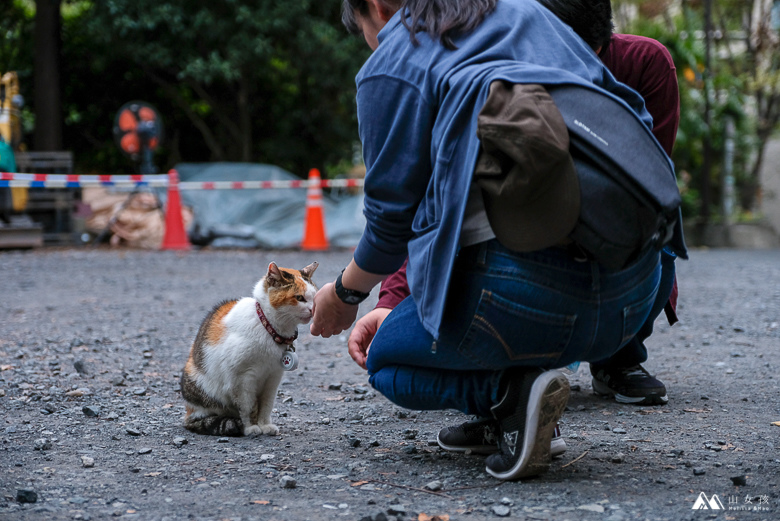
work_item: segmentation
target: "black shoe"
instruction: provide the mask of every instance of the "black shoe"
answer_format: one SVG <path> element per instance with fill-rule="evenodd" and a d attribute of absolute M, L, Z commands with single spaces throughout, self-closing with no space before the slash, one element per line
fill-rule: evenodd
<path fill-rule="evenodd" d="M 507 480 L 535 476 L 543 473 L 548 469 L 551 458 L 550 452 L 552 436 L 569 397 L 569 384 L 567 378 L 557 370 L 545 371 L 538 369 L 522 369 L 507 374 L 506 391 L 501 401 L 490 409 L 499 423 L 501 436 L 499 442 L 499 452 L 488 457 L 486 461 L 486 471 L 496 478 Z"/>
<path fill-rule="evenodd" d="M 494 419 L 477 419 L 452 427 L 446 427 L 440 430 L 437 439 L 439 446 L 447 451 L 458 452 L 463 452 L 470 451 L 477 454 L 491 454 L 498 451 L 498 422 Z"/>
<path fill-rule="evenodd" d="M 439 446 L 445 450 L 453 452 L 470 452 L 476 454 L 483 454 L 488 455 L 498 452 L 499 448 L 499 428 L 498 421 L 494 419 L 476 419 L 457 426 L 447 427 L 440 430 L 437 439 Z M 550 453 L 553 458 L 562 455 L 567 449 L 565 442 L 561 435 L 559 427 L 556 425 L 551 441 Z"/>
<path fill-rule="evenodd" d="M 615 400 L 620 403 L 640 405 L 665 405 L 668 401 L 667 392 L 663 383 L 648 373 L 642 366 L 638 364 L 630 367 L 607 368 L 595 370 L 591 369 L 593 390 L 595 394 L 610 397 L 614 396 Z"/>

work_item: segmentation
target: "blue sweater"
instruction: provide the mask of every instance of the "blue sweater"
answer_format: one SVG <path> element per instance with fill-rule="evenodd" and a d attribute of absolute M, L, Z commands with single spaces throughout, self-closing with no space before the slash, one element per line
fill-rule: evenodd
<path fill-rule="evenodd" d="M 386 275 L 397 270 L 408 255 L 408 282 L 423 326 L 437 339 L 456 253 L 467 197 L 479 149 L 476 131 L 477 115 L 486 98 L 490 82 L 501 79 L 512 83 L 573 84 L 604 90 L 627 102 L 650 128 L 651 120 L 638 93 L 617 82 L 592 51 L 571 29 L 534 0 L 499 0 L 497 7 L 474 31 L 456 38 L 456 50 L 449 50 L 425 33 L 416 33 L 420 45 L 413 45 L 398 11 L 378 34 L 379 45 L 356 76 L 359 129 L 367 172 L 365 182 L 365 230 L 353 256 L 358 266 L 369 272 Z"/>

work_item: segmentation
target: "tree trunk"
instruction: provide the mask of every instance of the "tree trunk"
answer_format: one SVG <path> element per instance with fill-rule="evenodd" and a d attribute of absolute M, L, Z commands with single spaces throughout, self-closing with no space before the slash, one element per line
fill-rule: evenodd
<path fill-rule="evenodd" d="M 61 0 L 37 0 L 36 5 L 34 36 L 35 55 L 34 60 L 34 102 L 35 116 L 34 149 L 41 151 L 63 150 L 60 87 L 61 17 L 60 12 Z"/>
<path fill-rule="evenodd" d="M 241 157 L 243 162 L 252 162 L 252 122 L 249 104 L 249 87 L 246 80 L 242 77 L 239 81 L 239 90 L 237 102 L 240 116 L 241 142 Z"/>

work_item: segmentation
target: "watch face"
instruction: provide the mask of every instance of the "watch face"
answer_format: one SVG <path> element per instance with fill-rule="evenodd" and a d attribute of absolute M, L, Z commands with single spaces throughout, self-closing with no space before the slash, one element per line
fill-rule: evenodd
<path fill-rule="evenodd" d="M 354 305 L 361 303 L 363 299 L 357 296 L 353 295 L 347 295 L 341 300 L 347 304 Z"/>

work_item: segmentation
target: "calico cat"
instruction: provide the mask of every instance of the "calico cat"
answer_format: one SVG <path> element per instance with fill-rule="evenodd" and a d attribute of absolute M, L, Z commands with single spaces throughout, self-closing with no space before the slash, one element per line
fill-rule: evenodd
<path fill-rule="evenodd" d="M 282 359 L 288 364 L 294 353 L 293 342 L 297 336 L 297 326 L 311 321 L 316 288 L 311 278 L 319 263 L 315 262 L 300 270 L 281 268 L 271 261 L 266 275 L 254 286 L 253 297 L 222 301 L 206 316 L 191 347 L 189 357 L 182 373 L 180 385 L 182 395 L 186 403 L 185 427 L 195 433 L 225 436 L 256 435 L 260 434 L 277 435 L 280 429 L 271 422 L 271 411 L 284 370 Z"/>

